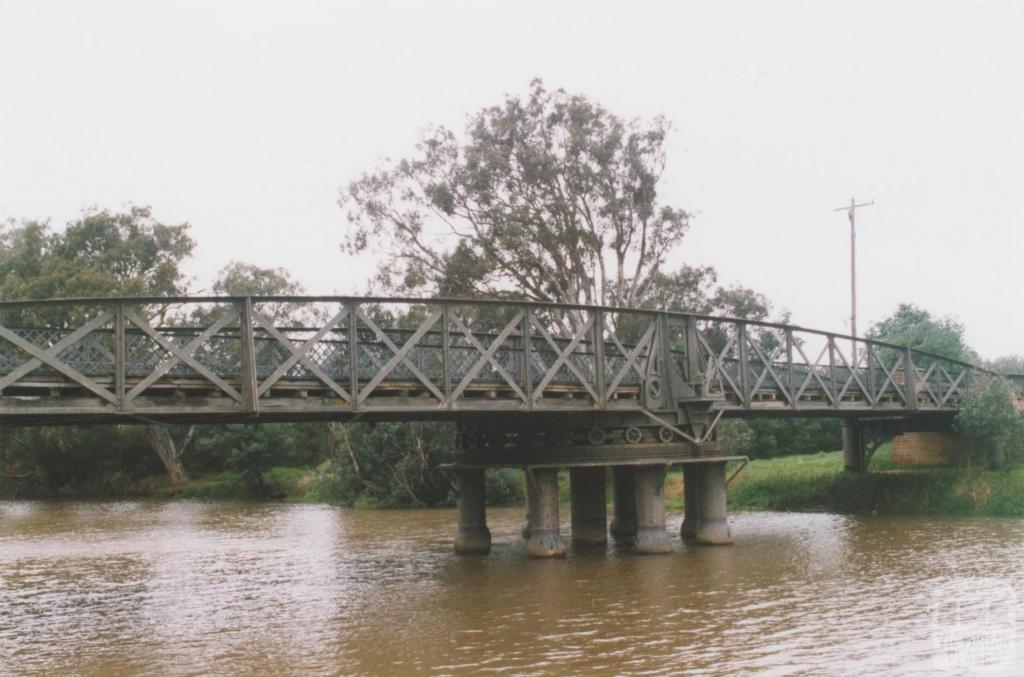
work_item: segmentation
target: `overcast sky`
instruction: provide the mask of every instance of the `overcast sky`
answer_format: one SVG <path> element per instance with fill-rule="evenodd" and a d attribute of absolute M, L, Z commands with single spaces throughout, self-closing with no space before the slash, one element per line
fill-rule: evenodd
<path fill-rule="evenodd" d="M 848 222 L 839 208 L 852 196 L 876 203 L 858 214 L 860 329 L 909 301 L 966 323 L 969 343 L 987 357 L 1024 352 L 1024 2 L 994 2 L 419 2 L 61 2 L 0 0 L 0 218 L 49 218 L 59 227 L 91 205 L 117 209 L 131 202 L 150 205 L 163 223 L 191 222 L 198 249 L 189 271 L 202 289 L 230 259 L 287 268 L 313 293 L 363 293 L 374 261 L 348 259 L 338 248 L 347 224 L 336 201 L 340 187 L 383 160 L 410 154 L 422 128 L 435 122 L 461 130 L 467 115 L 512 93 L 525 93 L 531 78 L 588 95 L 623 117 L 665 115 L 675 124 L 661 193 L 664 203 L 700 212 L 674 261 L 716 266 L 724 283 L 739 283 L 762 291 L 803 326 L 847 332 L 849 311 Z"/>

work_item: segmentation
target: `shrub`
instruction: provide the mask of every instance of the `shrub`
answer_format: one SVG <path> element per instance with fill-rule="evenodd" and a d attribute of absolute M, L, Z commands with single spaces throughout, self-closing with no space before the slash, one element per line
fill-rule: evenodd
<path fill-rule="evenodd" d="M 954 422 L 958 432 L 970 440 L 972 452 L 968 462 L 975 465 L 986 464 L 994 468 L 1001 468 L 1010 463 L 1021 463 L 1024 459 L 1024 415 L 1015 408 L 1012 392 L 1006 381 L 999 378 L 988 378 L 972 386 L 960 401 L 960 410 Z"/>
<path fill-rule="evenodd" d="M 251 496 L 262 498 L 267 496 L 267 488 L 262 474 L 274 464 L 278 450 L 284 447 L 287 442 L 281 427 L 262 427 L 252 424 L 222 426 L 214 429 L 207 435 L 197 441 L 198 450 L 206 453 L 227 451 L 227 464 L 229 469 L 239 472 L 242 480 Z"/>
<path fill-rule="evenodd" d="M 510 468 L 499 468 L 490 470 L 485 473 L 485 486 L 486 500 L 489 505 L 510 505 L 522 503 L 524 496 L 524 491 L 521 471 Z"/>
<path fill-rule="evenodd" d="M 753 458 L 762 458 L 794 454 L 802 454 L 839 449 L 841 445 L 840 423 L 837 419 L 819 418 L 778 418 L 780 419 L 724 420 L 717 425 L 717 435 L 725 453 L 740 455 L 747 455 Z"/>
<path fill-rule="evenodd" d="M 319 500 L 346 505 L 366 504 L 384 507 L 432 506 L 450 503 L 453 497 L 453 483 L 449 474 L 439 467 L 454 460 L 455 428 L 450 423 L 405 423 L 351 424 L 334 428 L 339 438 L 334 461 L 320 473 L 313 492 Z"/>
<path fill-rule="evenodd" d="M 717 438 L 721 445 L 722 452 L 728 455 L 747 455 L 754 452 L 756 440 L 756 435 L 751 425 L 745 420 L 736 419 L 720 421 L 717 427 Z"/>

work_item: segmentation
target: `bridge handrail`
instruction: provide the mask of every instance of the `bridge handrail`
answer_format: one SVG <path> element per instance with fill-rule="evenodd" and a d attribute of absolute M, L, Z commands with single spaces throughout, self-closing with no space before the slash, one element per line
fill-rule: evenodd
<path fill-rule="evenodd" d="M 609 313 L 630 313 L 640 315 L 658 315 L 706 321 L 739 323 L 766 328 L 797 331 L 833 339 L 847 340 L 900 351 L 909 350 L 914 354 L 941 360 L 982 373 L 995 376 L 1003 375 L 975 364 L 929 351 L 879 340 L 805 327 L 798 325 L 750 319 L 676 311 L 589 304 L 577 304 L 516 299 L 492 299 L 448 297 L 356 296 L 324 295 L 293 295 L 243 296 L 209 295 L 194 296 L 180 296 L 82 297 L 32 300 L 28 299 L 0 300 L 0 310 L 7 308 L 98 305 L 117 303 L 136 305 L 164 305 L 184 303 L 198 304 L 213 303 L 244 303 L 248 299 L 250 303 L 335 303 L 435 305 L 441 304 L 544 308 Z"/>

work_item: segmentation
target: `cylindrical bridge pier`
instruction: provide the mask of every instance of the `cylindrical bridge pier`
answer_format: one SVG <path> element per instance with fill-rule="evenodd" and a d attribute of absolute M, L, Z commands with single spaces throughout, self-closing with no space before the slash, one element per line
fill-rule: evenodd
<path fill-rule="evenodd" d="M 558 481 L 568 479 L 572 547 L 606 549 L 610 535 L 617 547 L 639 554 L 661 554 L 673 552 L 673 539 L 666 527 L 665 481 L 672 465 L 684 467 L 685 517 L 680 532 L 684 543 L 704 545 L 732 542 L 726 517 L 725 462 L 735 457 L 721 456 L 717 440 L 697 442 L 673 424 L 659 426 L 632 415 L 608 413 L 598 428 L 591 419 L 564 426 L 562 417 L 541 418 L 533 426 L 520 427 L 515 419 L 499 417 L 484 422 L 460 424 L 458 437 L 459 523 L 457 552 L 488 552 L 491 537 L 484 522 L 483 488 L 485 468 L 520 467 L 525 474 L 526 517 L 521 528 L 528 556 L 539 558 L 564 557 L 569 534 L 562 539 Z M 613 496 L 611 523 L 607 501 L 609 469 Z"/>
<path fill-rule="evenodd" d="M 454 546 L 456 552 L 462 554 L 487 554 L 491 547 L 491 535 L 486 523 L 485 492 L 485 471 L 481 468 L 464 468 L 457 471 L 458 485 L 458 528 Z"/>
<path fill-rule="evenodd" d="M 606 547 L 609 530 L 618 546 L 639 554 L 660 554 L 673 552 L 672 541 L 666 527 L 665 482 L 669 466 L 665 464 L 613 465 L 614 517 L 608 529 L 606 498 L 606 468 L 602 466 L 569 467 L 572 540 L 573 547 Z M 682 542 L 694 545 L 721 545 L 733 542 L 727 518 L 725 461 L 683 463 L 683 484 L 685 511 L 680 530 Z M 548 466 L 524 468 L 527 512 L 522 531 L 528 555 L 537 558 L 560 557 L 566 555 L 566 546 L 561 533 L 558 488 L 560 469 Z M 458 468 L 458 527 L 454 549 L 461 554 L 486 554 L 491 548 L 491 535 L 485 522 L 484 468 Z"/>
<path fill-rule="evenodd" d="M 843 418 L 842 423 L 842 436 L 844 469 L 849 472 L 865 472 L 867 463 L 864 448 L 862 431 L 857 420 L 852 418 Z"/>
<path fill-rule="evenodd" d="M 725 462 L 702 463 L 697 500 L 700 512 L 695 529 L 694 540 L 697 544 L 708 545 L 723 545 L 732 543 L 731 533 L 728 524 L 727 515 L 725 471 Z"/>
<path fill-rule="evenodd" d="M 532 557 L 541 558 L 560 557 L 565 555 L 566 549 L 560 532 L 558 494 L 558 469 L 547 467 L 528 469 L 526 481 L 532 488 L 533 493 L 532 500 L 528 502 L 527 553 Z"/>
<path fill-rule="evenodd" d="M 635 475 L 636 479 L 636 518 L 637 524 L 636 539 L 632 550 L 642 554 L 662 554 L 672 552 L 672 545 L 666 529 L 666 514 L 664 500 L 664 482 L 667 469 L 666 465 L 647 465 L 637 467 Z"/>

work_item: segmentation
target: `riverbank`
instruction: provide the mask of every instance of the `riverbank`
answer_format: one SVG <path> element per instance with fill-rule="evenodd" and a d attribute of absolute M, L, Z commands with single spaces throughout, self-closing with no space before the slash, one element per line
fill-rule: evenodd
<path fill-rule="evenodd" d="M 849 473 L 844 471 L 841 451 L 755 460 L 750 462 L 728 489 L 729 510 L 818 511 L 851 514 L 914 514 L 1024 516 L 1024 468 L 1018 467 L 1005 471 L 995 471 L 942 467 L 906 467 L 893 464 L 890 445 L 886 445 L 875 454 L 869 473 Z M 681 489 L 678 497 L 672 496 L 672 507 L 681 507 Z"/>
<path fill-rule="evenodd" d="M 868 474 L 845 473 L 841 451 L 752 460 L 729 486 L 728 501 L 730 511 L 753 511 L 830 512 L 848 514 L 920 514 L 1024 516 L 1024 466 L 1001 472 L 940 467 L 905 467 L 894 464 L 888 444 L 877 452 Z M 263 472 L 263 490 L 255 490 L 242 473 L 228 471 L 199 477 L 173 487 L 164 475 L 133 479 L 113 475 L 89 484 L 71 485 L 57 492 L 29 479 L 4 478 L 0 483 L 0 499 L 31 499 L 35 498 L 252 500 L 258 498 L 290 502 L 339 503 L 318 480 L 318 471 L 310 468 L 275 467 Z M 682 511 L 684 503 L 682 473 L 676 469 L 666 478 L 666 507 L 671 511 Z M 568 473 L 563 473 L 559 494 L 564 507 L 569 505 Z M 373 509 L 381 506 L 365 501 L 356 501 L 355 508 Z M 491 504 L 516 504 L 515 496 L 502 494 L 505 499 Z"/>
<path fill-rule="evenodd" d="M 5 477 L 0 480 L 0 499 L 195 499 L 218 500 L 252 500 L 261 496 L 240 472 L 224 471 L 195 478 L 176 486 L 171 484 L 166 475 L 155 475 L 132 479 L 119 475 L 104 476 L 89 482 L 69 483 L 56 490 L 30 476 L 17 478 Z M 305 468 L 273 467 L 264 472 L 262 498 L 269 500 L 282 500 L 296 502 L 313 502 L 318 500 L 313 493 L 316 476 L 315 470 Z"/>

